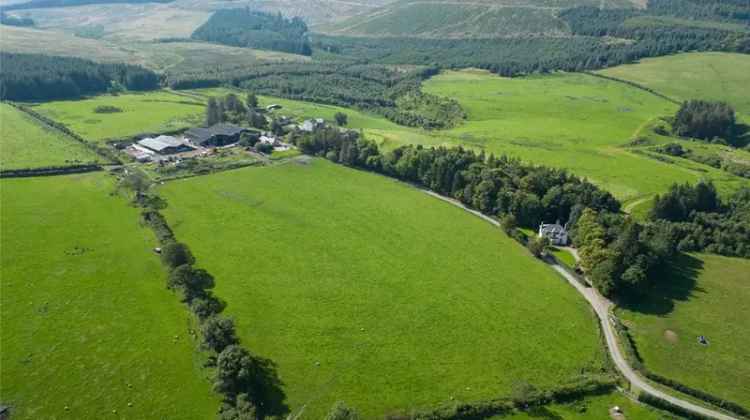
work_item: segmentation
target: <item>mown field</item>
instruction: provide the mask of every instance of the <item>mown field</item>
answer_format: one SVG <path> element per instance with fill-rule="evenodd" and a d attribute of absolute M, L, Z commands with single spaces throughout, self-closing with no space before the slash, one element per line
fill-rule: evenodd
<path fill-rule="evenodd" d="M 0 103 L 0 169 L 36 168 L 46 166 L 59 166 L 95 162 L 99 160 L 97 155 L 83 145 L 60 133 L 41 125 L 25 114 L 9 105 Z"/>
<path fill-rule="evenodd" d="M 13 419 L 48 419 L 159 418 L 206 419 L 214 415 L 219 403 L 202 368 L 196 342 L 188 333 L 189 316 L 176 297 L 166 290 L 160 261 L 151 250 L 156 241 L 150 231 L 139 226 L 139 213 L 122 198 L 109 194 L 115 189 L 110 177 L 100 174 L 5 180 L 0 181 L 2 235 L 0 308 L 2 348 L 0 355 L 0 392 L 3 404 L 11 406 Z"/>
<path fill-rule="evenodd" d="M 365 418 L 375 418 L 397 409 L 428 407 L 454 399 L 468 401 L 507 395 L 517 381 L 527 381 L 544 388 L 602 366 L 603 354 L 594 318 L 583 300 L 562 280 L 497 229 L 463 211 L 395 181 L 314 159 L 307 163 L 294 162 L 266 168 L 250 168 L 168 183 L 159 190 L 169 205 L 164 212 L 179 238 L 190 245 L 200 265 L 216 275 L 216 293 L 228 302 L 227 314 L 235 318 L 243 343 L 255 353 L 276 362 L 290 408 L 308 418 L 321 418 L 334 401 L 342 400 L 358 409 Z"/>
<path fill-rule="evenodd" d="M 205 112 L 205 102 L 166 91 L 156 91 L 143 93 L 129 93 L 117 95 L 103 95 L 81 100 L 70 100 L 41 103 L 34 107 L 36 111 L 56 121 L 64 124 L 87 140 L 97 142 L 136 135 L 142 133 L 150 133 L 168 131 L 202 124 Z M 119 107 L 123 112 L 107 113 L 96 113 L 95 108 L 105 105 Z"/>
<path fill-rule="evenodd" d="M 748 281 L 750 270 L 750 260 L 699 254 L 684 257 L 668 267 L 659 286 L 650 296 L 648 300 L 622 308 L 618 314 L 630 328 L 646 367 L 655 373 L 740 404 L 750 407 L 750 354 L 746 350 L 750 345 L 750 330 L 746 328 L 750 315 L 750 285 Z M 702 334 L 710 341 L 708 346 L 700 345 L 696 338 Z"/>
<path fill-rule="evenodd" d="M 746 117 L 750 118 L 750 98 L 747 94 L 748 73 L 750 75 L 750 55 L 713 52 L 705 53 L 689 53 L 657 58 L 642 59 L 640 63 L 620 66 L 599 71 L 600 73 L 637 83 L 679 100 L 700 99 L 725 101 L 732 105 Z"/>

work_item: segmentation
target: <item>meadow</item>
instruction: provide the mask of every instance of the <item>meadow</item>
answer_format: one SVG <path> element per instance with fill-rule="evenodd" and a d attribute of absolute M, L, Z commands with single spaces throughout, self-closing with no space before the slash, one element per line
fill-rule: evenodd
<path fill-rule="evenodd" d="M 132 136 L 143 133 L 154 133 L 180 129 L 202 124 L 205 112 L 205 103 L 167 91 L 155 91 L 153 92 L 137 93 L 133 92 L 116 95 L 102 95 L 80 100 L 70 100 L 47 102 L 34 106 L 34 110 L 64 125 L 90 142 L 103 142 L 107 140 Z M 120 108 L 123 112 L 105 113 L 96 113 L 95 109 L 103 104 Z"/>
<path fill-rule="evenodd" d="M 219 404 L 218 397 L 213 393 L 195 341 L 187 332 L 192 320 L 187 311 L 164 285 L 164 274 L 159 259 L 150 249 L 157 244 L 151 231 L 139 225 L 139 212 L 114 192 L 113 178 L 101 173 L 82 175 L 1 180 L 0 187 L 2 235 L 0 308 L 2 349 L 0 356 L 0 392 L 3 404 L 11 406 L 13 419 L 156 418 L 204 419 L 213 417 Z"/>
<path fill-rule="evenodd" d="M 99 160 L 98 156 L 83 145 L 57 131 L 43 126 L 24 113 L 6 104 L 0 104 L 0 169 L 4 170 L 9 169 L 34 168 L 48 166 L 59 166 L 95 162 Z"/>
<path fill-rule="evenodd" d="M 644 59 L 636 64 L 624 65 L 599 71 L 602 74 L 634 82 L 653 89 L 663 94 L 678 100 L 700 99 L 722 101 L 726 101 L 745 117 L 750 118 L 750 99 L 747 94 L 748 73 L 750 74 L 750 55 L 713 52 L 689 53 L 663 57 Z"/>
<path fill-rule="evenodd" d="M 712 394 L 746 406 L 750 405 L 750 357 L 746 350 L 750 345 L 750 330 L 746 328 L 750 313 L 750 284 L 747 277 L 750 272 L 750 261 L 713 255 L 696 254 L 684 256 L 666 269 L 662 281 L 648 299 L 637 304 L 627 304 L 617 313 L 630 329 L 645 365 L 650 371 Z M 701 345 L 696 338 L 702 334 L 708 339 L 709 345 Z"/>
<path fill-rule="evenodd" d="M 516 382 L 525 380 L 539 387 L 549 387 L 585 372 L 598 371 L 603 367 L 603 353 L 593 315 L 583 300 L 545 265 L 533 259 L 525 249 L 482 220 L 394 180 L 313 159 L 306 163 L 294 162 L 263 168 L 248 168 L 202 177 L 170 182 L 158 189 L 169 205 L 163 212 L 179 238 L 190 246 L 199 264 L 217 277 L 215 292 L 229 303 L 225 313 L 234 317 L 242 343 L 258 355 L 275 361 L 290 408 L 308 418 L 320 418 L 337 399 L 357 408 L 365 418 L 376 418 L 394 410 L 431 407 L 453 401 L 470 401 L 508 395 Z"/>

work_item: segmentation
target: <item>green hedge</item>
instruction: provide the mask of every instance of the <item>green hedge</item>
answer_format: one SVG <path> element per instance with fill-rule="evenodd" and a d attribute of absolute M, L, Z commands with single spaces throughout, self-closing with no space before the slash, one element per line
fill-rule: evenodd
<path fill-rule="evenodd" d="M 642 393 L 637 399 L 641 402 L 660 409 L 670 412 L 679 416 L 682 418 L 693 420 L 711 420 L 710 418 L 691 412 L 660 398 L 652 396 L 653 395 Z"/>
<path fill-rule="evenodd" d="M 98 171 L 102 169 L 100 165 L 96 164 L 85 164 L 83 165 L 61 166 L 52 166 L 36 168 L 28 168 L 16 169 L 0 170 L 0 178 L 10 178 L 60 175 L 82 173 Z"/>

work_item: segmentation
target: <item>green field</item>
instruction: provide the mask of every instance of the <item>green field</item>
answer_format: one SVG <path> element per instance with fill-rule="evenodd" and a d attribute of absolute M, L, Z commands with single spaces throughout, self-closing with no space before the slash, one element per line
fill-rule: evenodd
<path fill-rule="evenodd" d="M 634 402 L 621 393 L 614 393 L 609 395 L 590 397 L 568 404 L 556 404 L 540 407 L 529 411 L 508 416 L 493 417 L 489 420 L 529 420 L 540 419 L 563 420 L 586 420 L 619 419 L 622 417 L 610 417 L 610 411 L 615 405 L 621 409 L 625 419 L 642 420 L 663 420 L 667 418 L 663 412 L 658 411 L 639 403 Z"/>
<path fill-rule="evenodd" d="M 746 117 L 750 117 L 750 98 L 747 94 L 748 74 L 750 74 L 750 55 L 713 52 L 707 53 L 689 53 L 657 58 L 642 59 L 639 64 L 625 65 L 599 71 L 600 73 L 637 83 L 679 100 L 701 99 L 727 101 Z"/>
<path fill-rule="evenodd" d="M 190 317 L 174 295 L 166 290 L 160 261 L 150 250 L 156 242 L 150 231 L 140 226 L 138 211 L 117 195 L 110 195 L 115 188 L 110 177 L 100 174 L 5 180 L 0 181 L 2 212 L 0 307 L 2 350 L 0 354 L 0 392 L 2 403 L 12 406 L 13 419 L 49 419 L 160 418 L 205 419 L 213 417 L 219 403 L 201 366 L 201 357 L 196 352 L 197 344 L 188 333 Z"/>
<path fill-rule="evenodd" d="M 457 99 L 469 114 L 465 124 L 449 131 L 430 133 L 436 142 L 474 146 L 497 154 L 506 153 L 534 163 L 565 168 L 580 176 L 586 177 L 626 201 L 664 191 L 671 183 L 688 181 L 695 182 L 704 177 L 715 179 L 720 185 L 726 174 L 703 167 L 696 169 L 672 165 L 637 155 L 622 147 L 631 140 L 640 127 L 657 117 L 673 114 L 677 108 L 674 104 L 643 91 L 621 83 L 612 82 L 581 74 L 561 74 L 510 79 L 493 76 L 483 72 L 464 71 L 445 73 L 428 81 L 424 87 L 428 92 Z"/>
<path fill-rule="evenodd" d="M 94 162 L 98 161 L 98 156 L 81 144 L 62 134 L 40 124 L 27 115 L 7 104 L 0 104 L 0 169 L 36 168 L 46 166 L 58 166 Z"/>
<path fill-rule="evenodd" d="M 34 107 L 36 111 L 56 121 L 64 124 L 87 140 L 96 142 L 147 133 L 168 131 L 202 124 L 204 118 L 205 108 L 204 102 L 182 96 L 166 91 L 156 91 L 144 93 L 128 93 L 115 96 L 103 95 L 81 100 L 54 101 L 40 104 Z M 124 112 L 108 113 L 95 113 L 95 108 L 102 105 L 110 105 L 120 108 Z"/>
<path fill-rule="evenodd" d="M 227 313 L 235 318 L 244 345 L 276 363 L 292 411 L 304 410 L 305 418 L 320 418 L 336 399 L 358 408 L 365 418 L 376 418 L 392 410 L 434 406 L 455 399 L 469 401 L 507 395 L 515 381 L 526 380 L 540 387 L 552 386 L 585 370 L 601 368 L 603 355 L 594 318 L 583 300 L 545 265 L 533 259 L 527 251 L 486 222 L 396 181 L 314 159 L 307 164 L 296 162 L 264 168 L 251 168 L 168 183 L 159 189 L 169 206 L 164 212 L 179 239 L 190 245 L 200 264 L 216 276 L 216 294 L 228 301 Z"/>
<path fill-rule="evenodd" d="M 619 311 L 619 315 L 630 328 L 646 367 L 658 374 L 712 394 L 746 406 L 750 406 L 750 354 L 746 350 L 750 345 L 750 330 L 746 328 L 750 313 L 750 281 L 750 261 L 711 255 L 691 255 L 683 258 L 675 263 L 649 300 Z M 697 337 L 701 335 L 707 336 L 709 346 L 698 344 Z"/>

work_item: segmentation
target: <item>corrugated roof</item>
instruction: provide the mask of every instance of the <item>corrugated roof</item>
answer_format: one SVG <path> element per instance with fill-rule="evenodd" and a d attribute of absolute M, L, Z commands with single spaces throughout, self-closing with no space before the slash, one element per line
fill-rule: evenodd
<path fill-rule="evenodd" d="M 181 140 L 174 137 L 161 135 L 155 138 L 146 138 L 139 141 L 138 144 L 152 150 L 159 152 L 165 149 L 172 147 L 179 147 L 185 145 L 184 141 Z"/>

